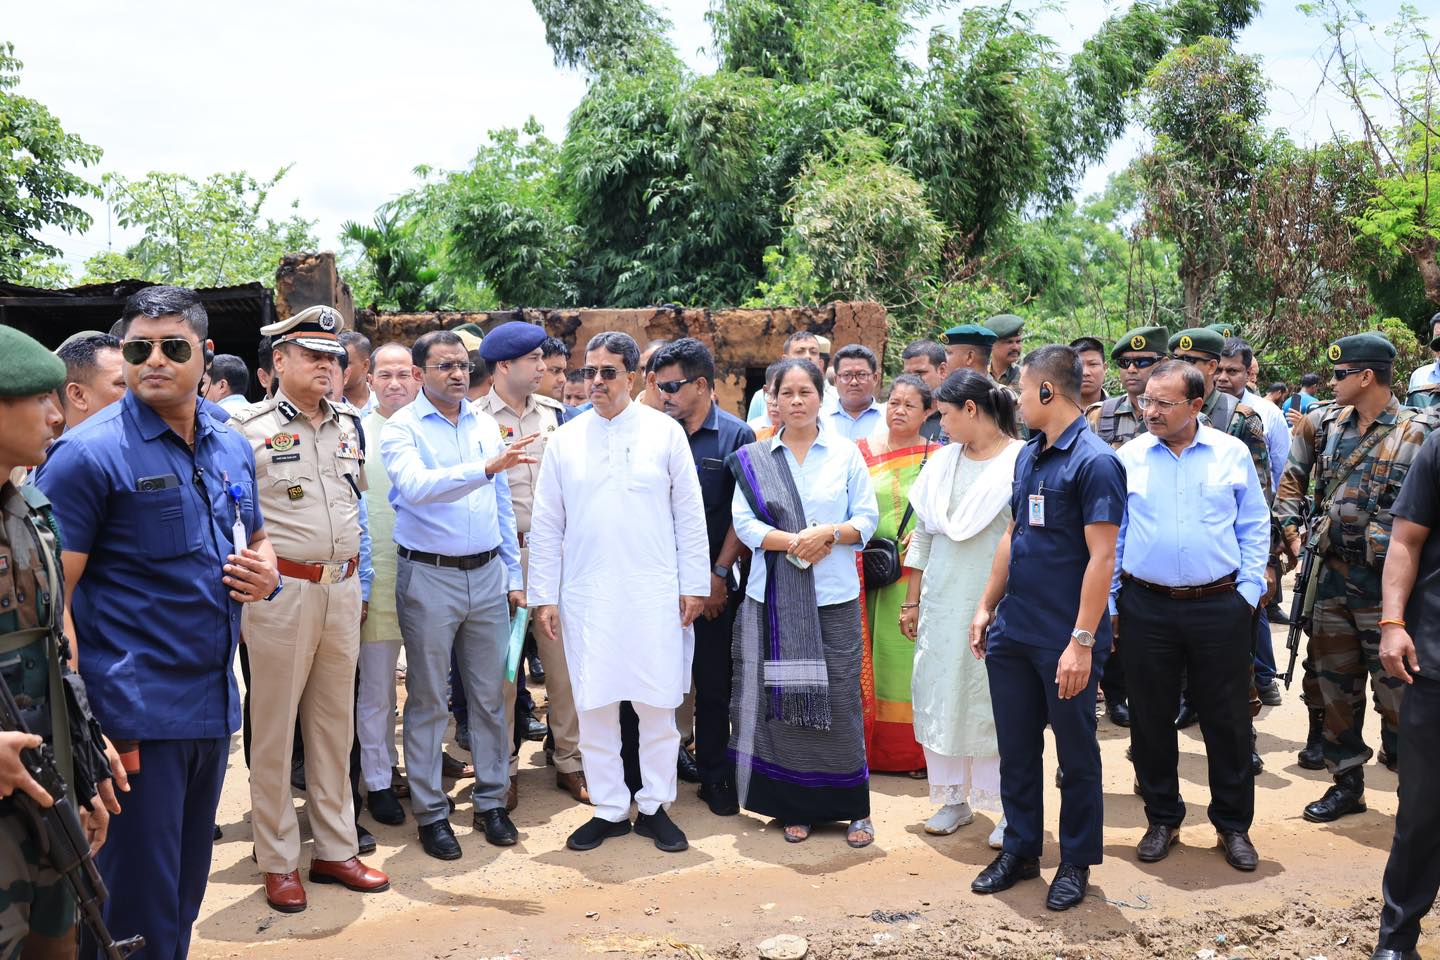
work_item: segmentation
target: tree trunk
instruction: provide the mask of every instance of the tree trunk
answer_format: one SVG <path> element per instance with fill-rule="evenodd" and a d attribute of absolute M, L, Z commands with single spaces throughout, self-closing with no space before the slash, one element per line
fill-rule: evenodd
<path fill-rule="evenodd" d="M 1433 305 L 1440 306 L 1440 261 L 1437 261 L 1437 248 L 1440 248 L 1440 240 L 1432 236 L 1427 238 L 1417 245 L 1410 248 L 1411 257 L 1423 281 L 1426 297 Z"/>

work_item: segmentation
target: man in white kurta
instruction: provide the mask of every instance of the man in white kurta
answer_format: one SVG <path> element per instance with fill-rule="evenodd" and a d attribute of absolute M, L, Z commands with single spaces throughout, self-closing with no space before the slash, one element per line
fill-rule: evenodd
<path fill-rule="evenodd" d="M 710 589 L 707 537 L 700 488 L 683 428 L 664 414 L 631 400 L 640 350 L 626 334 L 605 333 L 590 340 L 583 367 L 592 408 L 552 433 L 536 486 L 530 538 L 529 603 L 540 631 L 560 629 L 578 714 L 580 750 L 596 816 L 569 837 L 568 847 L 584 851 L 630 831 L 630 793 L 625 783 L 621 755 L 620 701 L 630 701 L 639 719 L 639 755 L 642 777 L 635 831 L 670 853 L 687 848 L 686 838 L 665 812 L 676 796 L 676 756 L 680 741 L 673 714 L 689 688 L 693 635 L 690 627 Z"/>

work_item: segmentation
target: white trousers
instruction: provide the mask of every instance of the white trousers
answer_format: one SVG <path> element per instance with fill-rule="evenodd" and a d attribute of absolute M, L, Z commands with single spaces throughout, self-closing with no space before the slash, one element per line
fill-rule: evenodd
<path fill-rule="evenodd" d="M 619 719 L 619 702 L 614 702 L 594 709 L 578 711 L 579 745 L 586 781 L 596 817 L 615 822 L 629 819 L 631 796 L 625 782 L 621 752 L 621 731 Z M 640 812 L 649 815 L 674 802 L 677 791 L 676 759 L 680 738 L 675 722 L 675 710 L 631 702 L 639 721 L 639 759 L 643 785 L 634 798 Z"/>
<path fill-rule="evenodd" d="M 360 743 L 362 778 L 366 791 L 376 791 L 390 788 L 392 781 L 392 768 L 399 764 L 399 755 L 396 743 L 396 723 L 395 712 L 397 704 L 396 669 L 403 644 L 400 638 L 360 644 L 357 696 L 357 734 Z"/>

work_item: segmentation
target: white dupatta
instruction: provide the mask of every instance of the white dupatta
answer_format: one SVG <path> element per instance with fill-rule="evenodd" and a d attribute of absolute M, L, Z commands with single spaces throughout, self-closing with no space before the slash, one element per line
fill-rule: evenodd
<path fill-rule="evenodd" d="M 944 535 L 957 542 L 962 542 L 980 533 L 1011 500 L 1015 464 L 1023 442 L 1012 438 L 994 457 L 985 462 L 974 483 L 951 514 L 950 503 L 956 475 L 965 446 L 957 443 L 946 445 L 932 456 L 910 488 L 909 497 L 917 519 L 931 535 Z"/>

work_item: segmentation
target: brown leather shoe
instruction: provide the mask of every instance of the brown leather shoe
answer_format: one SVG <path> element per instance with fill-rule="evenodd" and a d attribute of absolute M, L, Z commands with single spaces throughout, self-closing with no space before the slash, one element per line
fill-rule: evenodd
<path fill-rule="evenodd" d="M 580 803 L 589 804 L 590 800 L 586 779 L 583 771 L 569 772 L 556 772 L 556 787 L 569 793 L 573 799 Z"/>
<path fill-rule="evenodd" d="M 392 767 L 392 780 L 391 789 L 397 799 L 402 799 L 410 797 L 410 790 L 406 779 L 400 772 L 399 767 Z"/>
<path fill-rule="evenodd" d="M 515 810 L 518 805 L 518 788 L 516 775 L 510 777 L 505 802 L 505 808 L 507 812 L 511 812 Z"/>
<path fill-rule="evenodd" d="M 1223 850 L 1226 861 L 1235 869 L 1248 872 L 1256 869 L 1259 861 L 1257 852 L 1246 833 L 1222 831 L 1217 833 L 1217 845 Z"/>
<path fill-rule="evenodd" d="M 449 779 L 465 779 L 474 778 L 475 772 L 473 764 L 467 763 L 453 757 L 447 753 L 442 753 L 442 777 Z"/>
<path fill-rule="evenodd" d="M 1158 824 L 1151 824 L 1137 845 L 1136 851 L 1138 861 L 1149 863 L 1157 862 L 1166 858 L 1171 848 L 1179 842 L 1179 828 Z"/>
<path fill-rule="evenodd" d="M 266 900 L 270 907 L 280 912 L 289 913 L 297 913 L 305 910 L 307 905 L 306 895 L 300 880 L 299 871 L 295 870 L 288 873 L 263 873 Z"/>
<path fill-rule="evenodd" d="M 355 856 L 345 861 L 333 861 L 311 860 L 308 877 L 312 883 L 338 883 L 353 891 L 362 892 L 379 892 L 388 889 L 390 885 L 388 876 L 384 873 L 368 867 Z"/>

